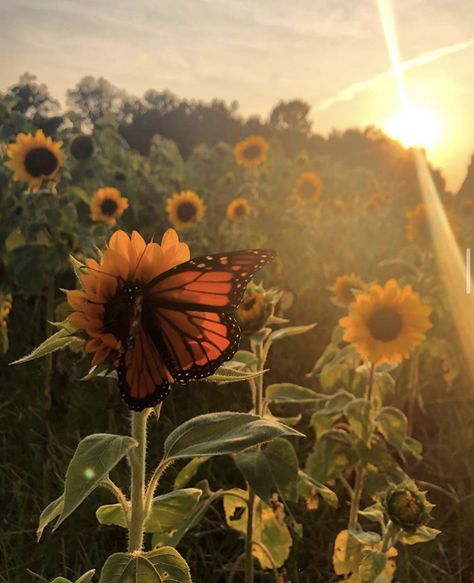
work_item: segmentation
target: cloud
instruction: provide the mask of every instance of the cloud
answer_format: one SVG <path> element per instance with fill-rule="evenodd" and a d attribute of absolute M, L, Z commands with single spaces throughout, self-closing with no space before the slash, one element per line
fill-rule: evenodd
<path fill-rule="evenodd" d="M 330 108 L 337 103 L 348 101 L 360 94 L 368 91 L 387 80 L 392 79 L 395 75 L 394 70 L 389 70 L 364 81 L 353 83 L 342 90 L 332 97 L 321 101 L 317 106 L 317 111 L 324 111 Z M 404 72 L 423 65 L 434 62 L 446 56 L 474 47 L 474 38 L 463 42 L 450 45 L 422 53 L 416 57 L 401 63 L 401 69 Z"/>

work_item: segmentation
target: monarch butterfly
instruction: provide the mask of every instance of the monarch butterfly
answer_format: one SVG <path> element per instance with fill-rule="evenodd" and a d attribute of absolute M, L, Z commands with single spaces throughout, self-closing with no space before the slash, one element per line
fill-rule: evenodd
<path fill-rule="evenodd" d="M 133 233 L 131 239 L 122 231 L 113 235 L 99 265 L 93 260 L 86 260 L 87 274 L 80 277 L 85 291 L 67 292 L 69 302 L 77 311 L 70 315 L 70 320 L 90 334 L 89 352 L 96 351 L 95 363 L 102 362 L 111 351 L 119 356 L 116 362 L 119 391 L 130 409 L 139 410 L 156 405 L 167 396 L 172 382 L 183 384 L 213 374 L 222 363 L 230 359 L 236 353 L 240 339 L 240 329 L 233 314 L 241 301 L 248 283 L 256 272 L 275 257 L 274 251 L 254 249 L 209 255 L 183 261 L 190 256 L 187 246 L 179 242 L 176 233 L 168 231 L 163 238 L 161 247 L 154 243 L 146 245 L 138 233 Z M 170 264 L 169 253 L 174 254 Z"/>

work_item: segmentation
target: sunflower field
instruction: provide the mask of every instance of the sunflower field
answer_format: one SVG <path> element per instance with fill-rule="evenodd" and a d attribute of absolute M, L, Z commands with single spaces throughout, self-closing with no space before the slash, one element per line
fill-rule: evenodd
<path fill-rule="evenodd" d="M 471 465 L 474 436 L 474 400 L 469 362 L 460 340 L 447 283 L 439 274 L 444 255 L 430 227 L 430 205 L 422 200 L 415 154 L 372 128 L 321 137 L 302 122 L 300 102 L 278 106 L 271 122 L 240 118 L 221 104 L 171 104 L 167 93 L 135 103 L 107 99 L 107 93 L 71 91 L 71 111 L 51 113 L 44 95 L 31 80 L 0 95 L 0 233 L 1 483 L 0 582 L 109 583 L 269 582 L 316 583 L 469 583 L 474 573 L 474 470 Z M 446 223 L 461 249 L 472 247 L 474 192 L 448 193 L 440 174 L 431 168 Z M 166 103 L 174 124 L 151 134 L 158 103 Z M 215 127 L 224 117 L 227 130 L 219 134 Z"/>

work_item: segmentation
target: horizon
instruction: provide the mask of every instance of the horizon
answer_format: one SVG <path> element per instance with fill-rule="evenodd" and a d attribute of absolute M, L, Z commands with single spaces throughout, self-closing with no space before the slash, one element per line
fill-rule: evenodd
<path fill-rule="evenodd" d="M 240 115 L 267 117 L 272 107 L 281 100 L 300 99 L 311 105 L 312 132 L 326 136 L 332 131 L 375 126 L 396 139 L 387 129 L 401 108 L 375 1 L 364 0 L 356 7 L 341 3 L 330 6 L 303 0 L 293 5 L 287 0 L 255 6 L 249 1 L 222 0 L 215 4 L 208 1 L 166 0 L 158 6 L 150 0 L 137 0 L 131 12 L 125 0 L 88 2 L 67 0 L 59 5 L 52 0 L 19 0 L 1 7 L 0 40 L 4 63 L 0 71 L 0 91 L 12 86 L 23 72 L 33 73 L 65 107 L 65 93 L 85 76 L 103 77 L 129 94 L 139 97 L 148 89 L 169 90 L 182 99 L 238 101 Z M 474 17 L 474 6 L 464 0 L 454 0 L 448 7 L 439 2 L 401 0 L 395 6 L 402 61 L 410 103 L 415 110 L 426 110 L 439 125 L 439 137 L 426 149 L 429 160 L 446 178 L 448 189 L 456 192 L 463 182 L 473 151 L 474 122 L 471 111 L 474 99 L 473 68 L 474 41 L 469 25 L 469 13 Z M 429 18 L 429 31 L 420 30 L 419 21 Z M 432 122 L 426 121 L 425 133 Z"/>

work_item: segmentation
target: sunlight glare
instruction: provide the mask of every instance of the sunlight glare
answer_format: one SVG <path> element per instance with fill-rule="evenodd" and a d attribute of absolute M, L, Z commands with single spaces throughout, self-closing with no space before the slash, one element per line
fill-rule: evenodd
<path fill-rule="evenodd" d="M 406 111 L 402 111 L 383 122 L 382 126 L 384 131 L 391 137 L 400 141 L 406 147 L 421 147 L 427 149 L 433 148 L 440 142 L 442 134 L 442 125 L 440 115 L 432 109 L 419 107 L 409 107 Z"/>

